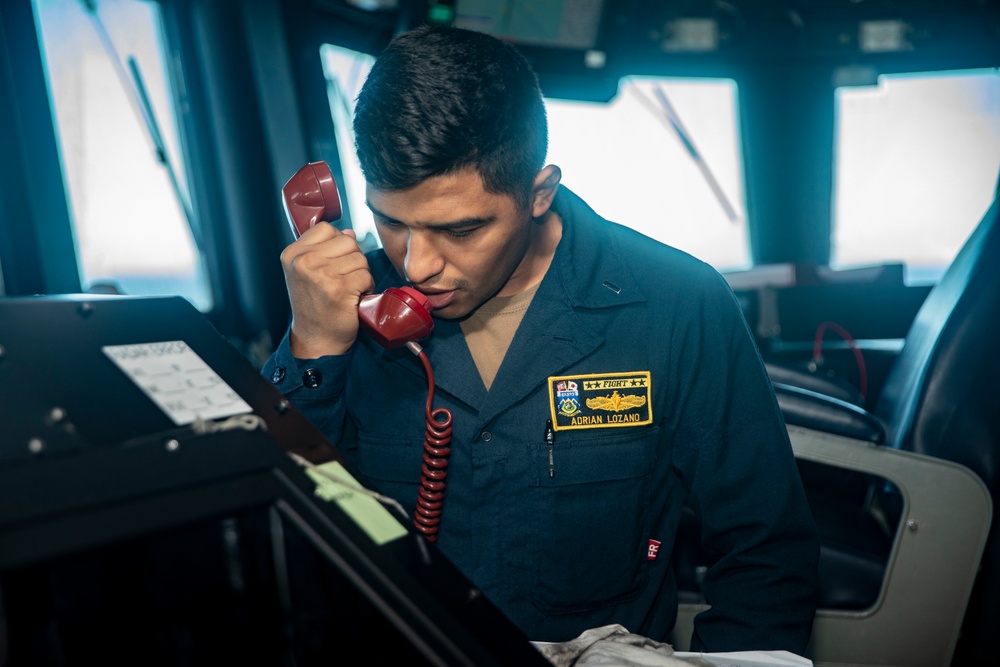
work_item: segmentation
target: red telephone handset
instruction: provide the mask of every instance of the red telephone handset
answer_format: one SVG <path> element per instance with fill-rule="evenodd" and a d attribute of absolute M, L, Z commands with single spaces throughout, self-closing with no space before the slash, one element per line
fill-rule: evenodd
<path fill-rule="evenodd" d="M 428 377 L 428 394 L 425 411 L 426 419 L 423 462 L 413 526 L 429 541 L 435 542 L 441 516 L 452 428 L 452 414 L 445 408 L 433 409 L 434 382 L 432 370 L 427 355 L 415 341 L 424 339 L 433 331 L 433 320 L 427 307 L 427 298 L 415 289 L 407 286 L 400 288 L 389 287 L 383 294 L 363 295 L 358 306 L 361 328 L 387 349 L 404 346 L 420 358 Z M 285 212 L 296 238 L 310 228 L 322 221 L 331 222 L 340 218 L 342 209 L 337 187 L 329 166 L 322 161 L 305 164 L 283 187 L 282 194 Z"/>
<path fill-rule="evenodd" d="M 391 287 L 381 294 L 371 294 L 363 296 L 359 304 L 359 318 L 363 329 L 385 348 L 401 347 L 412 341 L 423 340 L 433 331 L 433 320 L 427 306 L 427 297 L 411 287 Z M 330 222 L 340 219 L 342 208 L 335 180 L 327 163 L 320 161 L 306 164 L 282 187 L 282 196 L 285 212 L 296 238 L 310 228 L 321 222 Z"/>

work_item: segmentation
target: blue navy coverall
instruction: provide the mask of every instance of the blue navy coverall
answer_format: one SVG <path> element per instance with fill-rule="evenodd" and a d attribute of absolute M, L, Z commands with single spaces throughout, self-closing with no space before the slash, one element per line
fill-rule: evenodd
<path fill-rule="evenodd" d="M 663 641 L 676 621 L 677 592 L 670 556 L 685 502 L 699 508 L 705 548 L 718 559 L 705 576 L 702 589 L 712 609 L 696 618 L 692 650 L 784 649 L 804 654 L 814 614 L 818 542 L 786 431 L 757 350 L 732 291 L 716 270 L 688 255 L 601 218 L 564 186 L 552 206 L 563 219 L 562 237 L 550 267 L 520 325 L 489 391 L 485 388 L 457 322 L 437 320 L 432 336 L 423 342 L 436 379 L 435 407 L 446 407 L 454 414 L 454 430 L 438 547 L 533 640 L 565 641 L 590 628 L 617 622 L 632 632 Z M 312 360 L 293 359 L 287 336 L 261 371 L 380 489 L 413 511 L 422 455 L 427 381 L 421 362 L 404 348 L 387 352 L 362 333 L 349 354 Z M 381 250 L 368 254 L 377 292 L 402 282 Z M 555 424 L 551 463 L 544 433 L 547 419 Z"/>

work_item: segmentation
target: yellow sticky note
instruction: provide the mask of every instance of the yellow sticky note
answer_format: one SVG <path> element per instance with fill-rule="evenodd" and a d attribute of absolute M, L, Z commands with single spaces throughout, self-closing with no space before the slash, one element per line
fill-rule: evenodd
<path fill-rule="evenodd" d="M 338 461 L 331 461 L 317 467 L 325 474 L 308 468 L 307 473 L 317 484 L 315 494 L 324 500 L 334 502 L 367 533 L 376 544 L 381 545 L 408 534 L 406 529 L 377 499 L 354 489 L 362 487 Z"/>

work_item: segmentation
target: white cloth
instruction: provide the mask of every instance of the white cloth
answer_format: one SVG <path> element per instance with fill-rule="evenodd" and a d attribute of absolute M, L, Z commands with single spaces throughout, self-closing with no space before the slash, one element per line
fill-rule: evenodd
<path fill-rule="evenodd" d="M 621 625 L 613 624 L 587 630 L 575 639 L 560 643 L 532 642 L 538 650 L 557 667 L 690 667 L 694 665 L 704 667 L 713 667 L 711 663 L 700 658 L 681 658 L 675 656 L 672 646 L 630 632 Z"/>

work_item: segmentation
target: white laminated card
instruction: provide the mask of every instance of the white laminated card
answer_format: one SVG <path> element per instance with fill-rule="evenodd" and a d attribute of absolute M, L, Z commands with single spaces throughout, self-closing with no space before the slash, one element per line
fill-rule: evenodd
<path fill-rule="evenodd" d="M 151 399 L 178 425 L 187 425 L 199 419 L 210 420 L 252 412 L 252 408 L 209 366 L 183 341 L 165 341 L 149 343 L 108 346 L 102 347 L 103 352 Z"/>

